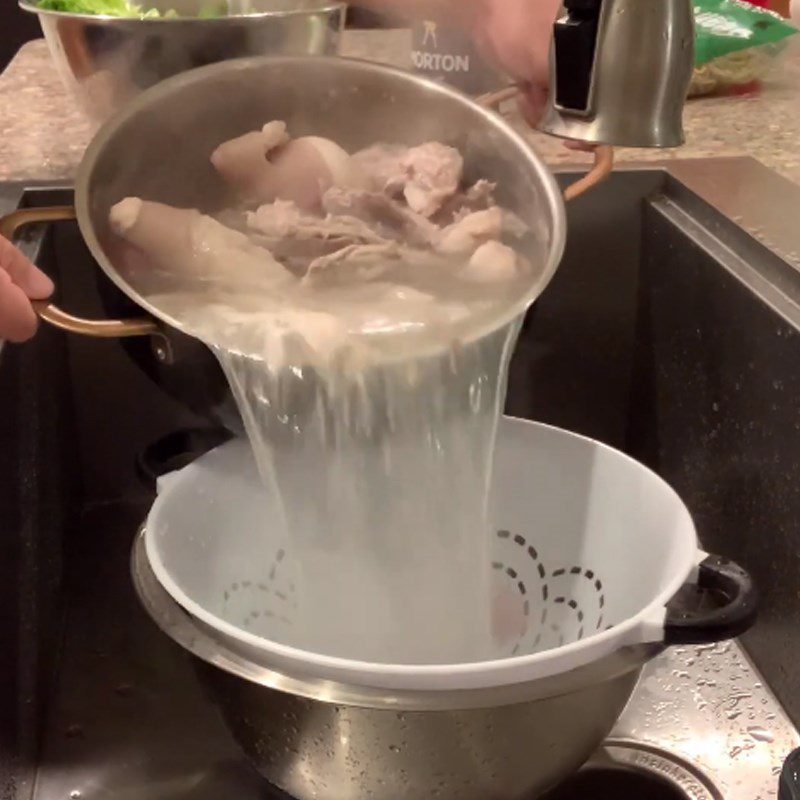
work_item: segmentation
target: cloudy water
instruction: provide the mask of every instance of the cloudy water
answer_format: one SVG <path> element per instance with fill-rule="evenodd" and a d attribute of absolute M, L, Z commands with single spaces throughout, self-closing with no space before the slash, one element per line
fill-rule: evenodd
<path fill-rule="evenodd" d="M 506 369 L 518 326 L 510 325 L 474 343 L 422 358 L 375 366 L 360 374 L 327 373 L 308 366 L 272 371 L 252 357 L 216 350 L 239 406 L 263 478 L 282 506 L 291 555 L 298 569 L 299 627 L 295 644 L 320 653 L 356 659 L 400 663 L 427 663 L 477 660 L 491 654 L 489 615 L 490 539 L 486 518 L 488 487 L 497 422 L 505 392 Z"/>

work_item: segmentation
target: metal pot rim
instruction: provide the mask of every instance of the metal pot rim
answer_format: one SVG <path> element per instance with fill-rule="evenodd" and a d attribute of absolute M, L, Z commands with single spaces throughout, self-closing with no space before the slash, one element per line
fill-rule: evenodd
<path fill-rule="evenodd" d="M 231 14 L 221 17 L 188 17 L 184 16 L 139 18 L 135 17 L 122 17 L 105 14 L 86 14 L 41 8 L 32 0 L 18 0 L 18 5 L 24 12 L 60 19 L 71 19 L 111 26 L 152 25 L 166 24 L 173 25 L 181 24 L 196 25 L 223 25 L 227 22 L 239 22 L 243 20 L 257 20 L 301 16 L 318 13 L 331 13 L 340 11 L 346 4 L 337 0 L 320 1 L 319 6 L 314 8 L 275 10 L 242 14 Z"/>

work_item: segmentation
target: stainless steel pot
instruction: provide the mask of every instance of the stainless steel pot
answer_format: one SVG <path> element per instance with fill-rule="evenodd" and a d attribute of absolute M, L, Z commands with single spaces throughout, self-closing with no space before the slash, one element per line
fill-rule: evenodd
<path fill-rule="evenodd" d="M 335 797 L 339 800 L 417 800 L 423 797 L 470 800 L 534 798 L 580 767 L 609 732 L 633 692 L 642 664 L 660 649 L 659 645 L 631 648 L 591 667 L 548 680 L 509 687 L 458 692 L 380 692 L 268 670 L 227 649 L 194 620 L 161 588 L 148 562 L 141 535 L 134 544 L 132 568 L 135 587 L 147 612 L 165 633 L 193 656 L 234 737 L 264 777 L 293 798 Z"/>
<path fill-rule="evenodd" d="M 546 285 L 560 260 L 565 238 L 564 203 L 552 176 L 524 139 L 499 116 L 456 91 L 413 74 L 370 63 L 339 59 L 282 56 L 222 62 L 178 75 L 142 93 L 103 127 L 90 145 L 79 167 L 75 190 L 75 208 L 23 209 L 4 219 L 0 228 L 8 237 L 24 224 L 76 217 L 85 240 L 106 277 L 104 293 L 110 305 L 122 310 L 136 309 L 136 317 L 99 321 L 76 319 L 51 302 L 37 304 L 42 319 L 78 334 L 131 339 L 130 350 L 148 372 L 190 407 L 235 426 L 227 385 L 214 358 L 198 340 L 180 333 L 178 323 L 147 300 L 142 276 L 128 258 L 129 250 L 109 230 L 108 213 L 113 204 L 127 196 L 139 196 L 173 205 L 213 211 L 230 204 L 229 192 L 210 164 L 209 155 L 222 141 L 261 127 L 269 119 L 285 119 L 293 136 L 312 134 L 331 137 L 351 151 L 382 141 L 413 145 L 436 139 L 457 146 L 465 156 L 467 179 L 485 178 L 498 183 L 500 200 L 531 227 L 526 256 L 541 268 L 537 279 L 497 323 L 498 327 L 518 317 Z"/>
<path fill-rule="evenodd" d="M 670 644 L 713 642 L 739 634 L 753 624 L 757 596 L 748 576 L 729 562 L 711 557 L 700 569 L 697 583 L 708 588 L 707 594 L 689 585 L 667 607 L 665 641 L 629 644 L 584 666 L 526 682 L 461 689 L 386 689 L 313 677 L 304 671 L 280 672 L 232 648 L 222 638 L 179 605 L 160 584 L 148 560 L 143 530 L 134 541 L 131 565 L 135 589 L 147 613 L 165 634 L 191 656 L 233 735 L 260 773 L 272 784 L 298 800 L 332 796 L 341 800 L 416 800 L 422 796 L 448 800 L 532 800 L 579 768 L 609 733 L 634 690 L 643 665 Z"/>
<path fill-rule="evenodd" d="M 21 0 L 20 8 L 37 15 L 57 71 L 84 111 L 93 119 L 101 122 L 144 90 L 169 77 L 204 65 L 242 57 L 268 55 L 332 55 L 337 52 L 345 15 L 345 5 L 335 0 L 273 0 L 241 4 L 246 11 L 211 17 L 202 16 L 228 6 L 216 0 L 148 0 L 140 5 L 164 12 L 175 11 L 180 17 L 139 19 L 89 15 L 40 9 L 35 1 Z"/>

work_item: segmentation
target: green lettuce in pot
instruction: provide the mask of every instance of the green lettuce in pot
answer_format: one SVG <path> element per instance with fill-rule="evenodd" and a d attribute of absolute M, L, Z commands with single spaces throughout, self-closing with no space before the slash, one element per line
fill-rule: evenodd
<path fill-rule="evenodd" d="M 156 9 L 148 9 L 130 0 L 40 0 L 38 7 L 45 10 L 78 14 L 95 15 L 140 19 L 163 19 L 174 18 L 178 16 L 174 9 L 162 13 Z M 214 18 L 227 16 L 227 3 L 221 3 L 210 3 L 202 7 L 196 16 L 200 18 Z"/>

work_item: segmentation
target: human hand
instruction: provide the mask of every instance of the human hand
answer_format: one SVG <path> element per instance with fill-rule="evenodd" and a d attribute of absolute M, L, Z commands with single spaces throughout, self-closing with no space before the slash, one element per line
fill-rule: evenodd
<path fill-rule="evenodd" d="M 526 120 L 534 126 L 538 123 L 544 109 L 549 81 L 549 55 L 554 22 L 563 0 L 353 0 L 354 4 L 376 11 L 396 15 L 407 20 L 418 19 L 437 19 L 445 23 L 466 28 L 471 34 L 482 56 L 511 76 L 523 89 L 520 102 L 521 110 Z"/>
<path fill-rule="evenodd" d="M 520 109 L 527 122 L 533 126 L 539 123 L 547 99 L 549 79 L 549 56 L 554 24 L 562 0 L 479 0 L 473 18 L 471 31 L 477 46 L 483 57 L 500 68 L 518 82 L 522 91 L 520 98 Z"/>
<path fill-rule="evenodd" d="M 38 326 L 38 318 L 31 304 L 31 299 L 46 299 L 55 290 L 52 281 L 31 262 L 22 252 L 0 234 L 0 340 L 5 339 L 14 342 L 21 342 L 33 336 Z"/>

